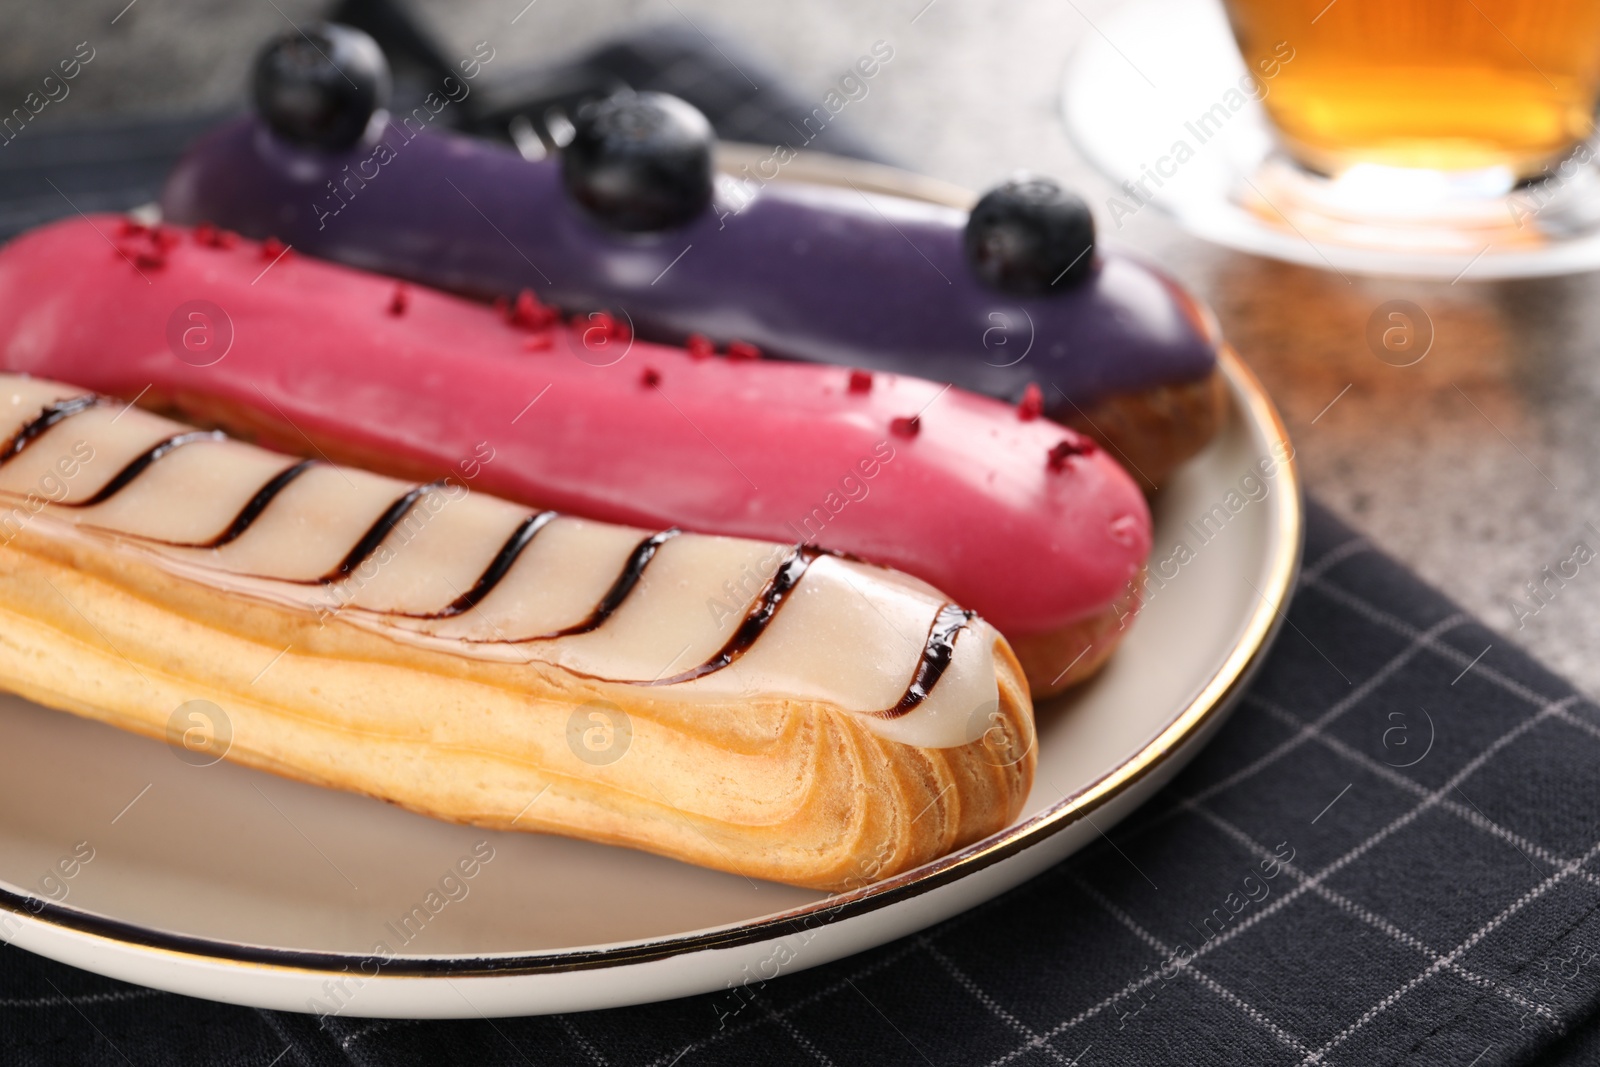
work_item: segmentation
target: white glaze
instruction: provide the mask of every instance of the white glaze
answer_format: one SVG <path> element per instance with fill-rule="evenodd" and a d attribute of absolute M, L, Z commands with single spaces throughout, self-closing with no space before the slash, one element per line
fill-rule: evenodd
<path fill-rule="evenodd" d="M 527 640 L 583 621 L 611 586 L 646 531 L 561 516 L 542 529 L 499 584 L 474 608 L 451 618 L 423 619 L 395 615 L 438 612 L 471 587 L 529 511 L 476 491 L 461 479 L 428 490 L 369 560 L 337 583 L 304 585 L 332 572 L 382 513 L 413 485 L 354 469 L 315 465 L 287 486 L 241 537 L 216 549 L 176 547 L 160 541 L 201 543 L 219 534 L 263 484 L 298 460 L 235 441 L 219 439 L 190 443 L 167 454 L 110 499 L 88 507 L 24 506 L 16 510 L 39 532 L 109 541 L 185 579 L 326 616 L 406 642 L 460 655 L 512 663 L 537 660 L 610 681 L 651 683 L 708 662 L 727 641 L 791 546 L 741 539 L 683 534 L 662 544 L 631 594 L 605 624 L 590 632 L 555 639 Z M 686 700 L 768 697 L 823 701 L 860 714 L 877 734 L 908 744 L 937 748 L 967 744 L 980 734 L 997 699 L 993 629 L 976 618 L 957 638 L 951 663 L 922 704 L 895 720 L 873 714 L 896 705 L 914 673 L 942 598 L 924 584 L 867 564 L 826 556 L 815 560 L 761 638 L 731 665 L 689 681 L 650 687 L 651 698 Z M 0 495 L 25 506 L 29 495 L 71 505 L 89 499 L 140 453 L 188 427 L 109 401 L 55 424 L 0 469 Z M 0 440 L 8 440 L 51 402 L 83 394 L 81 389 L 0 374 Z"/>

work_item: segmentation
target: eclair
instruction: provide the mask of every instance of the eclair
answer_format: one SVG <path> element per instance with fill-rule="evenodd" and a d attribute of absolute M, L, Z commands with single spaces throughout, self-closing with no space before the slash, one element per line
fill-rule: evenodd
<path fill-rule="evenodd" d="M 493 828 L 544 831 L 637 848 L 722 870 L 824 889 L 848 889 L 923 863 L 1002 828 L 1018 814 L 1033 777 L 1033 726 L 1026 686 L 1005 641 L 986 623 L 919 580 L 807 546 L 623 527 L 524 508 L 482 492 L 483 473 L 511 459 L 486 453 L 423 485 L 264 450 L 59 383 L 3 374 L 0 392 L 0 685 L 41 703 L 160 738 L 181 709 L 206 700 L 231 728 L 226 758 L 301 780 L 378 797 L 431 816 Z M 750 567 L 773 575 L 725 616 L 706 610 L 729 578 Z"/>
<path fill-rule="evenodd" d="M 601 521 L 788 543 L 812 543 L 915 576 L 977 612 L 1009 639 L 1038 698 L 1086 678 L 1111 654 L 1132 616 L 1151 539 L 1150 513 L 1137 483 L 1094 441 L 1047 419 L 972 393 L 915 378 L 797 362 L 732 359 L 633 339 L 624 324 L 599 314 L 570 324 L 528 295 L 502 313 L 472 301 L 339 266 L 210 228 L 147 227 L 113 216 L 92 216 L 43 227 L 0 249 L 0 368 L 68 381 L 309 458 L 333 460 L 423 482 L 450 474 L 484 448 L 500 457 L 481 471 L 481 487 L 516 503 Z M 724 618 L 773 575 L 773 563 L 730 576 L 705 609 Z"/>
<path fill-rule="evenodd" d="M 776 179 L 795 152 L 783 145 L 757 171 L 714 177 L 712 128 L 700 114 L 678 99 L 645 92 L 597 102 L 574 115 L 575 133 L 557 157 L 527 160 L 507 145 L 442 131 L 428 107 L 392 116 L 383 109 L 388 76 L 380 50 L 359 31 L 332 25 L 276 40 L 262 55 L 255 74 L 256 114 L 227 123 L 198 141 L 171 173 L 160 201 L 166 219 L 185 224 L 208 222 L 307 253 L 485 299 L 526 290 L 567 314 L 607 311 L 650 340 L 924 377 L 1033 410 L 1098 438 L 1150 489 L 1210 440 L 1224 412 L 1216 322 L 1207 310 L 1163 272 L 1122 252 L 1097 248 L 1088 205 L 1044 177 L 1009 181 L 990 191 L 970 212 L 864 190 Z"/>

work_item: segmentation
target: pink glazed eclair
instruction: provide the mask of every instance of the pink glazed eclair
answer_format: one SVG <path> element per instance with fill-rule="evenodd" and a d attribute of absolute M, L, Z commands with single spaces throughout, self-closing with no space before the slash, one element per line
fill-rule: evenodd
<path fill-rule="evenodd" d="M 209 227 L 149 227 L 105 214 L 52 224 L 0 248 L 0 369 L 73 382 L 288 451 L 418 480 L 471 472 L 474 487 L 517 502 L 608 522 L 815 545 L 904 571 L 987 618 L 1012 644 L 1036 698 L 1092 675 L 1112 652 L 1133 609 L 1151 538 L 1150 512 L 1136 483 L 1092 441 L 1029 410 L 919 379 L 810 364 L 732 358 L 634 340 L 627 325 L 600 314 L 567 322 L 526 295 L 499 309 L 295 254 L 274 241 L 255 243 Z M 773 576 L 755 567 L 706 604 L 712 616 L 733 611 Z"/>

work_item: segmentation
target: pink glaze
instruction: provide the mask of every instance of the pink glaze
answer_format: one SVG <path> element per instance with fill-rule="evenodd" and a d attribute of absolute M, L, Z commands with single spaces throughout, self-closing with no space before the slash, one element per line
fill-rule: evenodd
<path fill-rule="evenodd" d="M 508 498 L 612 522 L 824 545 L 919 576 L 1015 638 L 1047 632 L 1103 610 L 1120 596 L 1148 554 L 1152 536 L 1147 505 L 1132 479 L 1083 437 L 994 400 L 913 378 L 873 374 L 867 386 L 847 368 L 713 356 L 626 339 L 594 322 L 531 328 L 541 314 L 524 302 L 520 322 L 480 304 L 298 255 L 269 242 L 200 240 L 187 229 L 130 234 L 120 216 L 94 216 L 37 229 L 0 250 L 0 366 L 125 397 L 199 398 L 250 409 L 282 429 L 284 447 L 314 455 L 309 439 L 332 440 L 424 470 L 449 473 L 493 448 L 472 485 Z M 227 323 L 188 317 L 194 300 L 222 308 Z M 231 324 L 231 346 L 213 365 L 217 344 Z"/>

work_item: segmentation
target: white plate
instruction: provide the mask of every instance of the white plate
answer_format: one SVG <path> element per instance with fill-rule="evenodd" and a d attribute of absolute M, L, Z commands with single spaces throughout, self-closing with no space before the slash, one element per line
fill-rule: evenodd
<path fill-rule="evenodd" d="M 1273 131 L 1261 105 L 1236 91 L 1246 71 L 1218 0 L 1131 0 L 1101 17 L 1070 58 L 1062 89 L 1062 114 L 1069 139 L 1119 191 L 1095 208 L 1111 228 L 1149 206 L 1168 214 L 1187 230 L 1226 247 L 1338 272 L 1454 279 L 1558 275 L 1600 268 L 1600 147 L 1593 143 L 1541 182 L 1508 190 L 1508 176 L 1492 189 L 1482 185 L 1497 176 L 1486 173 L 1453 180 L 1435 173 L 1371 168 L 1334 181 L 1306 174 L 1275 150 Z"/>
<path fill-rule="evenodd" d="M 1234 410 L 1219 438 L 1156 499 L 1156 561 L 1168 559 L 1182 539 L 1195 553 L 1153 597 L 1107 670 L 1082 690 L 1039 707 L 1039 776 L 1024 813 L 1012 827 L 955 855 L 861 890 L 836 896 L 742 878 L 618 848 L 529 834 L 495 833 L 433 821 L 369 799 L 312 787 L 228 764 L 193 766 L 173 748 L 8 696 L 0 704 L 0 940 L 92 971 L 192 996 L 275 1009 L 389 1017 L 476 1017 L 594 1009 L 722 989 L 823 963 L 929 926 L 1013 887 L 1091 841 L 1159 789 L 1216 730 L 1264 654 L 1298 567 L 1303 513 L 1294 463 L 1280 465 L 1255 502 L 1240 488 L 1258 462 L 1286 444 L 1283 427 L 1255 379 L 1231 353 L 1224 359 Z M 807 173 L 848 173 L 879 188 L 896 184 L 885 169 L 812 160 Z M 907 178 L 902 191 L 965 203 L 971 195 Z M 1203 544 L 1192 523 L 1221 505 L 1216 535 Z M 465 859 L 474 876 L 446 878 Z"/>

